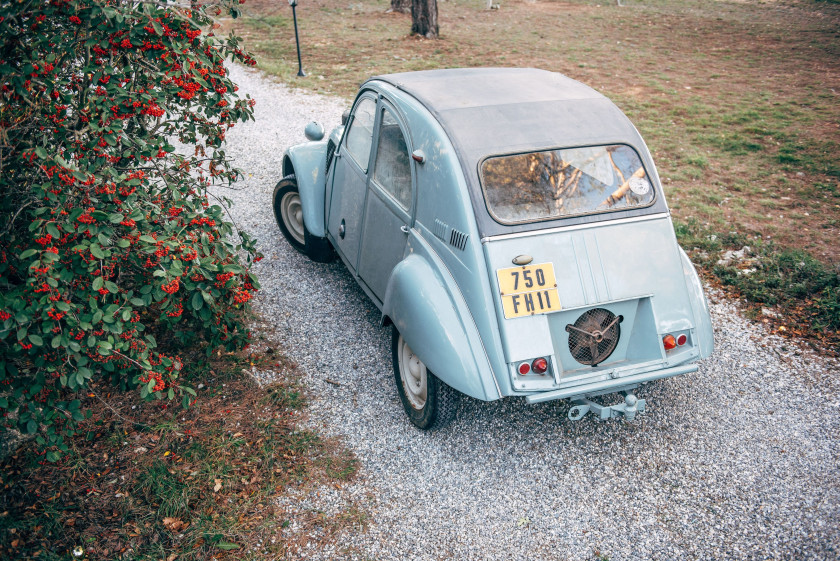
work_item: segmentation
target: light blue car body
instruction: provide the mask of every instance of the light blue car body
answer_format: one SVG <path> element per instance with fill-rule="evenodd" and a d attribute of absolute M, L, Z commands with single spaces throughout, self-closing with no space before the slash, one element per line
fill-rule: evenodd
<path fill-rule="evenodd" d="M 325 138 L 289 148 L 283 158 L 283 175 L 296 174 L 306 229 L 314 236 L 327 238 L 381 313 L 383 324 L 393 323 L 413 351 L 439 379 L 464 394 L 484 401 L 522 395 L 531 403 L 567 398 L 578 404 L 589 403 L 588 397 L 633 389 L 643 382 L 697 371 L 696 361 L 713 352 L 713 337 L 708 305 L 697 273 L 677 242 L 655 166 L 644 142 L 623 114 L 603 96 L 568 78 L 542 71 L 522 69 L 476 69 L 420 72 L 377 77 L 363 83 L 353 109 L 366 96 L 395 114 L 413 159 L 411 165 L 413 192 L 408 212 L 378 191 L 366 170 L 349 158 L 343 143 L 344 125 Z M 479 195 L 477 164 L 481 156 L 549 147 L 582 146 L 609 143 L 630 144 L 640 155 L 657 196 L 655 205 L 641 212 L 610 213 L 510 227 L 493 221 Z M 496 271 L 513 265 L 511 260 L 526 254 L 536 263 L 553 263 L 562 310 L 505 320 Z M 620 340 L 608 358 L 594 367 L 577 362 L 570 352 L 568 328 L 582 313 L 599 307 L 622 317 Z M 532 92 L 546 78 L 554 89 L 573 92 L 555 104 L 562 108 L 542 127 L 540 118 L 509 135 L 522 115 L 556 105 Z M 519 375 L 518 365 L 543 356 L 551 366 L 545 376 Z M 519 82 L 525 93 L 514 95 L 515 110 L 502 103 L 511 82 Z M 480 110 L 488 122 L 472 136 L 461 130 L 475 119 Z M 459 108 L 475 83 L 483 84 L 478 102 L 464 101 L 473 114 Z M 493 152 L 485 153 L 483 134 L 506 137 Z M 663 336 L 684 334 L 685 345 L 666 351 Z M 567 126 L 553 139 L 552 119 Z M 437 94 L 440 84 L 451 85 L 452 95 Z M 371 153 L 376 155 L 377 119 Z"/>

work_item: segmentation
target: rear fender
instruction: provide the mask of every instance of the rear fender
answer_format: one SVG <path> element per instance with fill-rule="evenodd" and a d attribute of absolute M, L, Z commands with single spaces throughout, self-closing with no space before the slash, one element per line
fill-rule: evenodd
<path fill-rule="evenodd" d="M 696 334 L 701 358 L 706 358 L 712 354 L 714 347 L 713 332 L 708 304 L 700 279 L 693 265 L 684 250 L 680 246 L 679 250 L 691 306 L 695 316 Z"/>
<path fill-rule="evenodd" d="M 446 270 L 442 262 L 436 268 L 430 264 L 430 254 L 422 255 L 417 250 L 417 242 L 415 237 L 414 248 L 409 247 L 409 255 L 394 268 L 387 286 L 383 307 L 383 322 L 391 321 L 414 352 L 435 375 L 449 386 L 469 396 L 486 401 L 500 398 L 500 393 L 476 327 L 463 298 L 451 278 L 445 278 L 439 271 Z"/>
<path fill-rule="evenodd" d="M 318 141 L 305 143 L 289 148 L 286 152 L 283 159 L 283 175 L 295 173 L 302 205 L 304 223 L 307 229 L 313 236 L 326 237 L 325 221 L 326 157 L 327 141 Z"/>

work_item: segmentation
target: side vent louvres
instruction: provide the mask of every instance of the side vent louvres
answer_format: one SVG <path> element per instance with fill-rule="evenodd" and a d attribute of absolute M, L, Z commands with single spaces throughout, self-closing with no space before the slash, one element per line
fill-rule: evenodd
<path fill-rule="evenodd" d="M 335 143 L 334 143 L 331 138 L 328 142 L 327 149 L 326 164 L 325 171 L 328 171 L 335 153 L 336 147 Z"/>
<path fill-rule="evenodd" d="M 435 218 L 433 234 L 437 237 L 442 241 L 446 242 L 449 226 L 445 223 L 438 219 Z"/>
<path fill-rule="evenodd" d="M 467 234 L 461 232 L 453 228 L 451 231 L 449 242 L 452 246 L 462 251 L 465 249 L 468 237 Z"/>
<path fill-rule="evenodd" d="M 465 249 L 468 238 L 468 235 L 455 229 L 438 219 L 435 219 L 433 231 L 434 235 L 444 242 L 462 251 Z"/>

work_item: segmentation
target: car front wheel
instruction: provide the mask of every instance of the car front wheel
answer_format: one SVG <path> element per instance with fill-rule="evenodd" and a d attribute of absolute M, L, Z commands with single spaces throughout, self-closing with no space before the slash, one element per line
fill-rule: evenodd
<path fill-rule="evenodd" d="M 428 430 L 442 428 L 451 422 L 454 417 L 456 406 L 457 392 L 436 377 L 414 353 L 395 326 L 393 330 L 392 346 L 393 366 L 397 388 L 405 411 L 411 422 L 420 429 Z"/>
<path fill-rule="evenodd" d="M 318 237 L 311 234 L 304 224 L 302 204 L 295 175 L 291 174 L 282 179 L 275 188 L 273 196 L 273 207 L 276 220 L 284 236 L 291 246 L 314 261 L 319 262 L 327 262 L 331 260 L 334 254 L 328 239 Z"/>

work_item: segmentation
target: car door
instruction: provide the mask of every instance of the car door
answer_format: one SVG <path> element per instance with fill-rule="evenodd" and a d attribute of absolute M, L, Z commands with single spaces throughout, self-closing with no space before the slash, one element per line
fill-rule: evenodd
<path fill-rule="evenodd" d="M 355 272 L 357 267 L 368 174 L 375 121 L 377 100 L 373 92 L 362 96 L 357 103 L 351 115 L 348 128 L 337 151 L 331 196 L 328 213 L 328 233 L 335 247 L 342 256 L 349 268 Z"/>
<path fill-rule="evenodd" d="M 391 271 L 403 257 L 412 216 L 414 195 L 412 165 L 408 136 L 392 106 L 383 100 L 380 105 L 375 152 L 369 182 L 359 264 L 359 276 L 378 300 L 382 303 Z"/>

